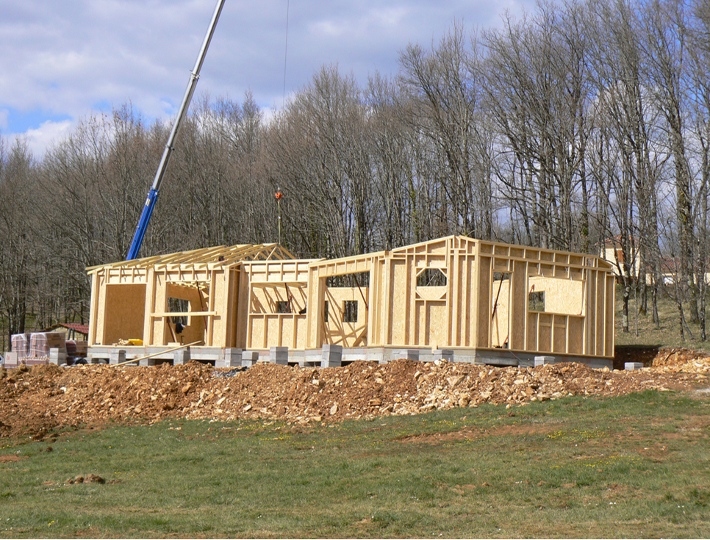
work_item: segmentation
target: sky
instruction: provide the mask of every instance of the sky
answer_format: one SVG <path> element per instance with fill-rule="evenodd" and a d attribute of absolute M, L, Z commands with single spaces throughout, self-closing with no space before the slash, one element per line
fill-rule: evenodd
<path fill-rule="evenodd" d="M 41 158 L 46 150 L 66 136 L 80 120 L 130 103 L 148 121 L 169 121 L 178 109 L 217 2 L 213 0 L 0 0 L 0 136 L 10 140 L 24 136 L 35 156 Z M 265 111 L 283 107 L 285 66 L 285 98 L 304 87 L 322 65 L 336 64 L 343 74 L 353 74 L 363 85 L 375 71 L 391 76 L 398 72 L 398 54 L 412 42 L 428 48 L 450 29 L 454 21 L 461 21 L 466 29 L 499 27 L 506 11 L 517 18 L 534 9 L 534 0 L 319 0 L 226 0 L 198 82 L 195 96 L 227 97 L 241 102 L 248 90 Z"/>

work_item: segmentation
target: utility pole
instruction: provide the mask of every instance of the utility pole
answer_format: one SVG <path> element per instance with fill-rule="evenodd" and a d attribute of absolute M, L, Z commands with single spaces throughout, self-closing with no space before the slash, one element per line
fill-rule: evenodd
<path fill-rule="evenodd" d="M 275 193 L 275 197 L 277 201 L 278 213 L 278 219 L 277 217 L 278 225 L 278 245 L 281 245 L 282 241 L 281 240 L 281 232 L 282 228 L 281 226 L 282 222 L 281 211 L 281 199 L 283 198 L 283 194 L 279 188 L 277 188 L 277 192 Z"/>

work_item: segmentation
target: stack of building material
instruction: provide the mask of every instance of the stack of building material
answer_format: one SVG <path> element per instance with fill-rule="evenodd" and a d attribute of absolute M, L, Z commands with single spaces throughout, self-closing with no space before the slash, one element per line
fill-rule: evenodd
<path fill-rule="evenodd" d="M 17 358 L 20 359 L 30 356 L 30 342 L 31 334 L 27 333 L 20 334 L 16 334 L 11 336 L 11 348 L 12 352 L 17 354 Z"/>
<path fill-rule="evenodd" d="M 6 352 L 4 365 L 7 367 L 17 367 L 19 363 L 18 358 L 18 354 L 15 352 L 10 351 L 12 352 Z"/>
<path fill-rule="evenodd" d="M 65 334 L 58 332 L 41 332 L 33 333 L 16 334 L 11 336 L 12 351 L 6 355 L 6 366 L 14 367 L 20 364 L 34 365 L 51 363 L 60 364 L 66 362 L 67 352 Z M 73 342 L 74 356 L 86 356 L 86 342 Z"/>
<path fill-rule="evenodd" d="M 39 332 L 37 333 L 32 333 L 30 340 L 30 356 L 34 358 L 40 358 L 49 357 L 50 349 L 55 348 L 60 349 L 60 351 L 66 353 L 66 349 L 65 334 L 58 332 Z"/>
<path fill-rule="evenodd" d="M 67 356 L 74 357 L 87 357 L 88 345 L 86 341 L 76 340 L 66 340 L 65 344 Z"/>
<path fill-rule="evenodd" d="M 52 363 L 62 363 L 66 358 L 66 349 L 65 334 L 58 332 L 40 332 L 36 333 L 32 333 L 30 337 L 30 354 L 25 361 L 28 365 L 45 364 L 52 360 Z M 52 349 L 56 349 L 53 357 L 51 353 Z"/>

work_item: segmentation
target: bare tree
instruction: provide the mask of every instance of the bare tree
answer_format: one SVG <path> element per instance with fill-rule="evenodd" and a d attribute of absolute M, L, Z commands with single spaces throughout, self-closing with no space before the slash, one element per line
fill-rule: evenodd
<path fill-rule="evenodd" d="M 372 217 L 372 182 L 366 112 L 360 90 L 352 76 L 343 77 L 335 66 L 323 67 L 309 85 L 294 98 L 275 124 L 269 146 L 272 179 L 286 189 L 288 220 L 292 234 L 296 234 L 311 253 L 346 255 L 367 252 L 370 247 L 369 234 Z"/>
<path fill-rule="evenodd" d="M 24 332 L 26 328 L 28 315 L 32 301 L 31 297 L 37 275 L 35 230 L 33 217 L 37 216 L 42 210 L 35 205 L 34 196 L 36 189 L 33 173 L 33 160 L 25 141 L 17 139 L 8 151 L 3 140 L 0 136 L 0 236 L 3 240 L 0 244 L 0 318 L 7 333 L 3 333 L 3 347 L 6 335 L 9 343 L 11 335 Z"/>
<path fill-rule="evenodd" d="M 633 287 L 639 284 L 642 289 L 641 299 L 644 306 L 647 268 L 652 267 L 653 319 L 658 325 L 657 297 L 660 277 L 660 259 L 657 214 L 657 168 L 652 157 L 661 155 L 655 143 L 657 115 L 648 94 L 644 55 L 641 40 L 641 25 L 638 15 L 624 2 L 596 2 L 592 10 L 596 15 L 593 38 L 594 48 L 590 56 L 592 80 L 595 86 L 597 101 L 595 120 L 599 145 L 598 159 L 594 167 L 601 188 L 600 193 L 609 196 L 606 204 L 610 211 L 604 214 L 613 219 L 603 222 L 606 240 L 619 248 L 616 262 L 623 289 L 623 330 L 628 332 L 628 304 Z"/>
<path fill-rule="evenodd" d="M 653 93 L 655 103 L 664 116 L 668 139 L 669 152 L 672 156 L 674 167 L 676 221 L 678 229 L 679 282 L 676 297 L 682 332 L 685 317 L 683 303 L 686 297 L 690 297 L 691 320 L 698 322 L 698 293 L 693 281 L 693 251 L 694 239 L 693 208 L 693 187 L 692 176 L 688 160 L 685 124 L 686 120 L 686 42 L 686 16 L 684 3 L 673 0 L 662 3 L 657 0 L 649 3 L 643 14 L 645 40 L 643 42 L 648 63 L 649 87 Z"/>
<path fill-rule="evenodd" d="M 466 38 L 461 24 L 455 23 L 450 32 L 442 39 L 437 48 L 425 52 L 419 45 L 411 45 L 400 54 L 401 76 L 412 97 L 413 127 L 427 137 L 437 149 L 446 168 L 440 173 L 441 185 L 446 195 L 446 202 L 456 219 L 452 225 L 454 230 L 486 239 L 492 238 L 493 212 L 491 149 L 487 133 L 483 131 L 482 112 L 480 105 L 482 90 L 481 58 L 474 38 L 470 51 L 466 46 Z"/>
<path fill-rule="evenodd" d="M 487 103 L 513 162 L 509 170 L 519 173 L 503 179 L 508 195 L 534 226 L 530 234 L 532 242 L 542 246 L 563 249 L 574 249 L 578 240 L 587 247 L 588 223 L 585 197 L 575 200 L 575 193 L 580 185 L 586 191 L 586 173 L 584 169 L 587 132 L 585 117 L 589 94 L 586 71 L 584 17 L 578 6 L 571 5 L 559 12 L 551 4 L 540 4 L 535 17 L 516 23 L 508 17 L 504 29 L 484 32 L 484 42 L 489 52 L 486 63 L 487 83 Z M 575 214 L 582 215 L 582 237 L 575 237 Z"/>

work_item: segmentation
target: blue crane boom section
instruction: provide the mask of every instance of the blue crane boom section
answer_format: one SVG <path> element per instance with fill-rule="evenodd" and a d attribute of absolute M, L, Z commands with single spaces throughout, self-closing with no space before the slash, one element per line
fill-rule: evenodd
<path fill-rule="evenodd" d="M 224 0 L 218 0 L 207 32 L 193 69 L 176 119 L 174 123 L 153 182 L 149 192 L 130 247 L 126 259 L 131 260 L 137 258 L 152 214 L 159 195 L 160 187 L 172 153 L 174 149 L 174 143 L 181 124 L 185 117 L 195 90 L 202 66 L 224 4 Z"/>

